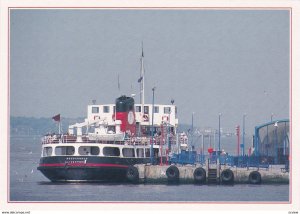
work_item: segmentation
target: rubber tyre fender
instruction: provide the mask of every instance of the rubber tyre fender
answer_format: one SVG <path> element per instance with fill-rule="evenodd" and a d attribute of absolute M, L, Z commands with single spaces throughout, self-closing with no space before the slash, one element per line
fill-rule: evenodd
<path fill-rule="evenodd" d="M 132 183 L 138 183 L 139 179 L 139 173 L 137 167 L 133 166 L 129 166 L 127 169 L 126 176 L 127 180 L 131 182 Z"/>
<path fill-rule="evenodd" d="M 166 174 L 169 182 L 178 182 L 179 180 L 179 171 L 177 167 L 173 165 L 172 165 L 166 170 Z"/>
<path fill-rule="evenodd" d="M 249 175 L 248 180 L 249 178 L 249 183 L 252 184 L 261 184 L 261 174 L 257 171 L 252 171 Z"/>
<path fill-rule="evenodd" d="M 221 180 L 223 184 L 232 184 L 234 181 L 234 175 L 232 171 L 233 170 L 227 169 L 226 169 L 222 171 L 221 176 Z"/>
<path fill-rule="evenodd" d="M 195 169 L 193 174 L 195 183 L 205 183 L 206 181 L 206 173 L 205 169 L 201 168 L 203 167 L 199 167 Z"/>

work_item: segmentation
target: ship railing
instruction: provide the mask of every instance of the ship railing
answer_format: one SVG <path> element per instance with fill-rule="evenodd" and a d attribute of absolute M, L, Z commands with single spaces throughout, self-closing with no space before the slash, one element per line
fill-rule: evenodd
<path fill-rule="evenodd" d="M 42 144 L 46 144 L 57 143 L 59 142 L 59 137 L 55 134 L 48 134 L 43 137 L 42 138 Z"/>
<path fill-rule="evenodd" d="M 151 141 L 151 137 L 135 137 L 125 138 L 124 141 L 114 141 L 94 140 L 90 140 L 87 135 L 83 135 L 80 142 L 77 141 L 77 137 L 76 135 L 62 134 L 46 134 L 42 139 L 42 144 L 48 144 L 69 143 L 90 143 L 107 144 L 128 145 L 139 145 L 141 146 L 150 145 L 153 141 L 153 145 L 163 145 L 167 144 L 167 141 L 159 138 L 154 138 L 152 142 Z M 171 144 L 176 144 L 176 140 L 170 139 Z"/>
<path fill-rule="evenodd" d="M 48 134 L 43 137 L 42 138 L 42 144 L 48 144 L 65 143 L 74 143 L 76 140 L 76 136 L 74 135 L 62 134 L 58 134 L 52 133 L 54 134 Z"/>

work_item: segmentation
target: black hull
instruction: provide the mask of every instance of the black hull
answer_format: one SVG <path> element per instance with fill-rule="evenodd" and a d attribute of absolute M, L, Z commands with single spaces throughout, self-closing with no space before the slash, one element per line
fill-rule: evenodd
<path fill-rule="evenodd" d="M 44 168 L 38 167 L 38 168 L 43 174 L 46 177 L 53 182 L 97 182 L 112 181 L 112 182 L 116 181 L 125 182 L 126 180 L 126 169 L 122 169 L 106 168 L 102 167 L 104 168 L 97 167 L 99 168 L 83 167 L 70 167 L 66 168 L 58 167 L 52 167 Z"/>
<path fill-rule="evenodd" d="M 143 164 L 150 163 L 150 158 L 129 158 L 107 157 L 100 157 L 82 156 L 78 157 L 70 156 L 54 156 L 50 157 L 45 157 L 40 159 L 40 163 L 37 169 L 41 171 L 43 175 L 53 182 L 100 182 L 107 181 L 111 182 L 118 181 L 127 181 L 126 174 L 128 166 L 131 166 L 137 164 Z M 159 161 L 155 159 L 156 162 Z"/>

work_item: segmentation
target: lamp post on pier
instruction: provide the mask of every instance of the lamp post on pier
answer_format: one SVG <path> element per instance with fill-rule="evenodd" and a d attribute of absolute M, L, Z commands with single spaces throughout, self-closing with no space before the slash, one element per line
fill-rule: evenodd
<path fill-rule="evenodd" d="M 244 151 L 245 145 L 245 120 L 246 114 L 243 114 L 243 132 L 242 147 L 242 156 L 244 156 L 244 152 L 246 151 Z"/>
<path fill-rule="evenodd" d="M 218 153 L 217 157 L 218 159 L 217 163 L 218 165 L 219 171 L 218 169 L 219 173 L 219 177 L 220 178 L 221 172 L 220 156 L 221 152 L 220 153 L 221 149 L 221 115 L 223 114 L 219 113 L 219 119 L 218 117 L 219 121 L 219 132 L 218 130 L 219 138 Z M 221 179 L 220 179 L 219 180 L 219 184 L 221 181 Z"/>
<path fill-rule="evenodd" d="M 218 131 L 219 137 L 218 152 L 218 156 L 220 156 L 221 146 L 221 115 L 223 114 L 219 113 L 219 130 Z"/>
<path fill-rule="evenodd" d="M 277 120 L 274 124 L 275 130 L 275 143 L 274 148 L 275 152 L 274 153 L 275 157 L 274 160 L 274 164 L 278 164 L 278 122 Z"/>
<path fill-rule="evenodd" d="M 191 142 L 191 146 L 192 148 L 191 149 L 193 152 L 194 148 L 193 142 L 194 134 L 194 116 L 195 112 L 192 112 L 192 120 L 191 135 L 191 139 L 192 137 Z"/>

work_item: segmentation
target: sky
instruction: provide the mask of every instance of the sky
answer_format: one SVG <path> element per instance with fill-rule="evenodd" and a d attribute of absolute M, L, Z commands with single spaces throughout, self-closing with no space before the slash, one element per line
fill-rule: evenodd
<path fill-rule="evenodd" d="M 191 124 L 193 111 L 194 113 L 194 126 L 203 127 L 218 127 L 219 112 L 221 115 L 221 128 L 233 132 L 237 124 L 242 125 L 243 115 L 246 114 L 245 119 L 246 132 L 254 134 L 254 126 L 269 122 L 273 113 L 273 120 L 289 118 L 290 72 L 290 15 L 288 10 L 206 10 L 202 9 L 186 10 L 140 9 L 136 10 L 124 9 L 81 9 L 77 10 L 73 9 L 17 9 L 11 10 L 10 23 L 10 116 L 43 117 L 51 117 L 59 113 L 64 117 L 86 117 L 87 106 L 95 99 L 98 104 L 113 103 L 118 96 L 136 94 L 136 103 L 139 103 L 139 84 L 141 48 L 143 43 L 145 71 L 145 102 L 152 103 L 152 89 L 155 85 L 155 102 L 161 104 L 170 104 L 171 99 L 175 100 L 178 110 L 179 123 Z M 120 78 L 120 91 L 118 87 L 118 74 Z"/>

